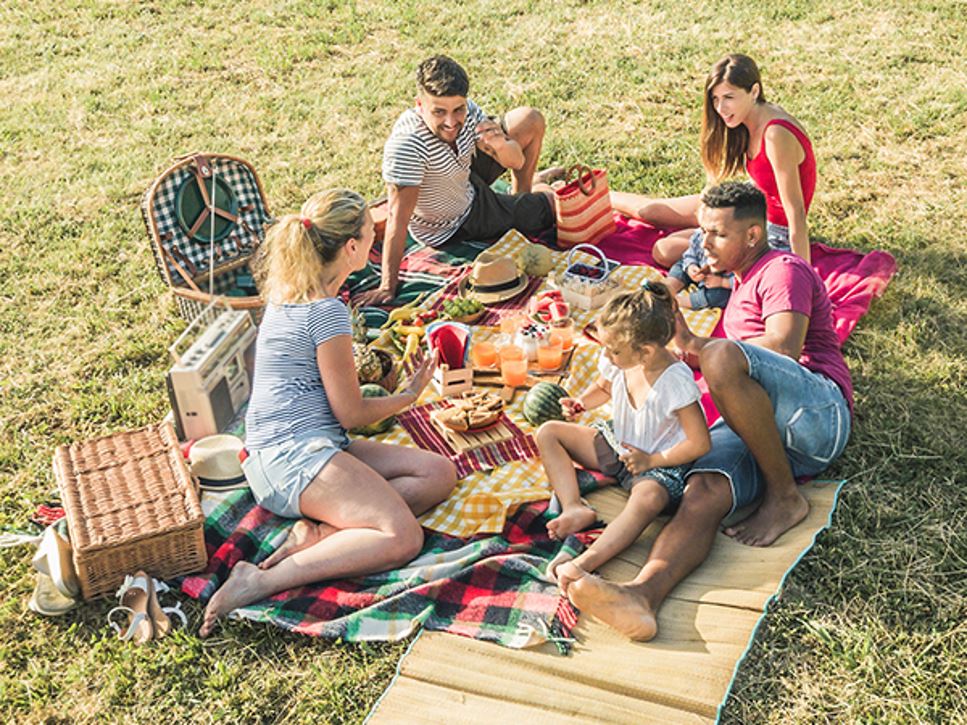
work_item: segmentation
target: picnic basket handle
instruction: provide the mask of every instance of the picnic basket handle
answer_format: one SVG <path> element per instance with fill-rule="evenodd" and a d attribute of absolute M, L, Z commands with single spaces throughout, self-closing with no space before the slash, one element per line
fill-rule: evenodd
<path fill-rule="evenodd" d="M 576 183 L 580 191 L 586 196 L 591 196 L 596 186 L 596 180 L 593 172 L 591 168 L 585 164 L 575 163 L 566 171 L 565 182 L 570 184 L 572 175 L 577 170 Z M 584 184 L 584 178 L 585 174 L 591 179 L 590 190 Z"/>
<path fill-rule="evenodd" d="M 580 250 L 596 256 L 600 259 L 600 267 L 605 274 L 602 280 L 608 276 L 608 261 L 605 255 L 597 246 L 589 244 L 583 243 L 570 248 L 565 263 L 565 271 L 571 267 L 574 254 Z"/>

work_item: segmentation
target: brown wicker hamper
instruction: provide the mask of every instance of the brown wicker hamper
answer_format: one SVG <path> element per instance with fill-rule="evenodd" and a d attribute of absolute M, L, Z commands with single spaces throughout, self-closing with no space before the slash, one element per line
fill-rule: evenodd
<path fill-rule="evenodd" d="M 195 488 L 171 424 L 163 424 L 58 447 L 53 464 L 68 522 L 74 563 L 85 600 L 115 592 L 127 575 L 141 568 L 155 577 L 167 578 L 199 571 L 208 564 L 203 533 L 204 517 Z"/>

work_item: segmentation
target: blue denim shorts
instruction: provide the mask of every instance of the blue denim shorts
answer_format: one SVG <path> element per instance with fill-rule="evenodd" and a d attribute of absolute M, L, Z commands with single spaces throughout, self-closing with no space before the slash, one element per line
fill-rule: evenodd
<path fill-rule="evenodd" d="M 786 356 L 752 344 L 733 341 L 744 354 L 748 362 L 751 377 L 764 388 L 774 408 L 776 424 L 795 478 L 814 476 L 822 471 L 841 454 L 846 445 L 851 429 L 851 416 L 848 404 L 839 387 L 829 378 L 813 372 Z M 733 497 L 732 511 L 758 500 L 765 488 L 764 476 L 742 439 L 720 417 L 710 429 L 711 451 L 693 464 L 688 475 L 701 472 L 720 473 L 729 480 Z"/>
<path fill-rule="evenodd" d="M 302 493 L 330 460 L 338 453 L 348 447 L 350 441 L 346 435 L 338 431 L 318 430 L 297 436 L 287 443 L 249 451 L 249 456 L 241 465 L 256 501 L 265 508 L 280 516 L 291 518 L 302 518 L 299 502 Z"/>
<path fill-rule="evenodd" d="M 669 496 L 669 501 L 665 509 L 666 513 L 673 511 L 678 507 L 684 491 L 686 474 L 690 470 L 688 465 L 652 468 L 639 474 L 632 474 L 620 460 L 618 451 L 620 444 L 614 436 L 612 420 L 604 422 L 598 422 L 591 425 L 597 432 L 594 441 L 594 446 L 598 464 L 598 470 L 605 475 L 614 478 L 623 489 L 630 491 L 635 484 L 643 479 L 653 479 L 666 490 Z"/>

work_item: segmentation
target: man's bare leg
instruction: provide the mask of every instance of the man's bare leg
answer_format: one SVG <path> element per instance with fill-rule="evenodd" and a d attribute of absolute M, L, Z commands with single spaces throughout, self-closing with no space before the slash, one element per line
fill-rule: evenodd
<path fill-rule="evenodd" d="M 706 559 L 714 541 L 721 520 L 731 508 L 732 498 L 728 480 L 720 474 L 699 473 L 690 476 L 678 511 L 660 532 L 645 564 L 638 575 L 629 582 L 616 584 L 588 574 L 573 581 L 568 586 L 568 597 L 581 612 L 591 614 L 634 640 L 647 641 L 657 634 L 657 612 L 671 590 Z"/>
<path fill-rule="evenodd" d="M 773 405 L 764 389 L 750 377 L 747 359 L 738 346 L 727 340 L 717 340 L 705 347 L 700 356 L 700 367 L 709 387 L 713 400 L 726 423 L 746 444 L 764 475 L 766 486 L 762 501 L 754 514 L 741 523 L 726 529 L 725 533 L 743 544 L 755 546 L 767 546 L 805 518 L 809 510 L 809 504 L 798 490 L 775 420 Z"/>
<path fill-rule="evenodd" d="M 520 107 L 511 110 L 504 115 L 504 120 L 508 136 L 519 144 L 524 155 L 524 163 L 520 169 L 512 170 L 512 194 L 531 192 L 538 165 L 542 144 L 546 129 L 546 122 L 542 114 L 535 109 L 527 107 Z"/>

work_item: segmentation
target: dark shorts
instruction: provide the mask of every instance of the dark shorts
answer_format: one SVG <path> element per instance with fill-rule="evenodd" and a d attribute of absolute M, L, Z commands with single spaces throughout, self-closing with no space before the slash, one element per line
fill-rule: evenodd
<path fill-rule="evenodd" d="M 638 482 L 645 479 L 654 480 L 668 492 L 669 499 L 665 512 L 675 511 L 681 501 L 685 485 L 685 478 L 689 469 L 688 465 L 652 468 L 639 474 L 632 474 L 620 460 L 616 448 L 618 444 L 614 436 L 610 421 L 592 426 L 598 431 L 593 442 L 598 463 L 598 470 L 605 475 L 615 479 L 622 488 L 629 491 Z"/>
<path fill-rule="evenodd" d="M 731 295 L 731 288 L 708 288 L 702 283 L 697 283 L 692 280 L 683 267 L 682 262 L 678 260 L 669 271 L 668 276 L 678 280 L 688 289 L 690 288 L 689 299 L 692 309 L 721 308 L 725 307 Z"/>
<path fill-rule="evenodd" d="M 472 162 L 470 180 L 474 190 L 474 196 L 469 215 L 449 240 L 457 242 L 469 240 L 486 241 L 495 241 L 511 229 L 515 229 L 528 236 L 535 235 L 555 225 L 555 216 L 549 199 L 544 193 L 499 194 L 489 186 L 507 170 L 487 153 L 477 151 Z"/>

